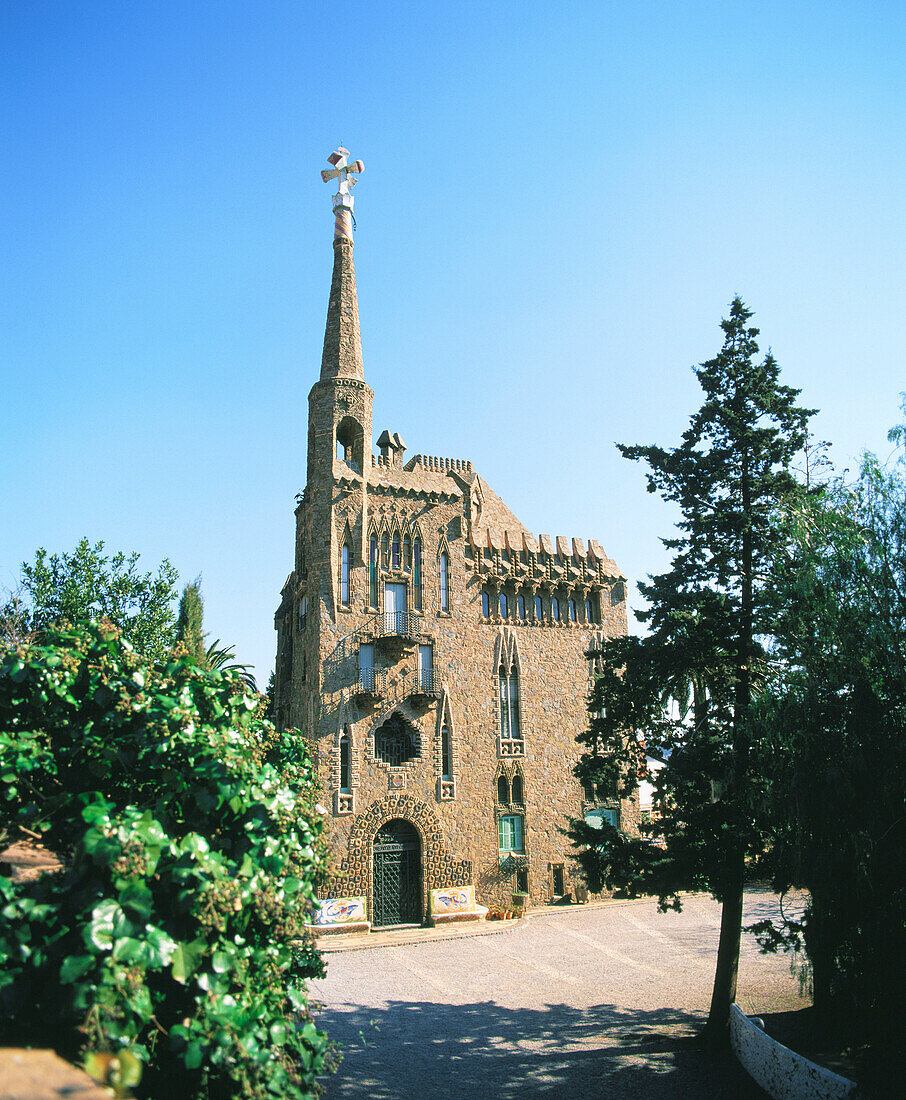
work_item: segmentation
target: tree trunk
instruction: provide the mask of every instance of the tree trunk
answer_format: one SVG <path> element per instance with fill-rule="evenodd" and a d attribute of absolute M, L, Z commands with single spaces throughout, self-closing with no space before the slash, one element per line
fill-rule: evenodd
<path fill-rule="evenodd" d="M 719 942 L 712 997 L 705 1034 L 708 1045 L 717 1050 L 729 1046 L 729 1029 L 730 1007 L 735 1001 L 736 997 L 744 887 L 744 857 L 742 853 L 733 853 L 733 865 L 728 868 L 727 886 L 723 896 Z"/>

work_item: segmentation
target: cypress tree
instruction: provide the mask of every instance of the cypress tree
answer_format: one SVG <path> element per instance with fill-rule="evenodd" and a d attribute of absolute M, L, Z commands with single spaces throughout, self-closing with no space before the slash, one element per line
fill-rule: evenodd
<path fill-rule="evenodd" d="M 578 739 L 587 747 L 575 771 L 584 781 L 622 777 L 628 791 L 647 752 L 665 763 L 655 781 L 660 818 L 652 829 L 663 837 L 663 849 L 574 822 L 571 832 L 591 881 L 658 891 L 662 908 L 679 906 L 679 888 L 709 889 L 722 904 L 721 929 L 707 1033 L 716 1045 L 728 1041 L 729 1008 L 735 999 L 746 863 L 763 850 L 764 839 L 752 809 L 758 780 L 752 769 L 752 696 L 768 657 L 762 639 L 771 632 L 765 581 L 782 535 L 777 520 L 778 505 L 800 490 L 788 467 L 805 443 L 810 410 L 797 406 L 798 390 L 779 384 L 779 367 L 770 353 L 758 362 L 757 328 L 748 324 L 751 313 L 737 296 L 723 325 L 724 343 L 718 355 L 694 369 L 705 396 L 677 448 L 617 445 L 626 459 L 646 461 L 648 488 L 679 507 L 678 535 L 663 541 L 673 553 L 671 569 L 639 586 L 650 606 L 637 617 L 649 627 L 648 637 L 615 639 L 595 655 L 602 670 L 592 696 L 590 729 Z"/>
<path fill-rule="evenodd" d="M 203 601 L 200 590 L 200 577 L 185 586 L 180 601 L 177 622 L 177 640 L 183 643 L 189 654 L 193 657 L 200 668 L 207 669 L 209 664 L 204 643 L 203 620 Z"/>

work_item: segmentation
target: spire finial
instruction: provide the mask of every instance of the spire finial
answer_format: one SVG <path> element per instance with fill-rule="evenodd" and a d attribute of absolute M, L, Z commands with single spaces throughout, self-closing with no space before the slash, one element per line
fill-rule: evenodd
<path fill-rule="evenodd" d="M 323 182 L 328 182 L 334 178 L 338 179 L 338 191 L 333 197 L 333 207 L 335 215 L 335 239 L 340 238 L 352 239 L 352 213 L 354 201 L 350 192 L 357 182 L 354 176 L 364 171 L 364 163 L 360 160 L 348 163 L 349 151 L 341 145 L 327 159 L 334 167 L 330 170 L 322 170 L 321 174 Z"/>

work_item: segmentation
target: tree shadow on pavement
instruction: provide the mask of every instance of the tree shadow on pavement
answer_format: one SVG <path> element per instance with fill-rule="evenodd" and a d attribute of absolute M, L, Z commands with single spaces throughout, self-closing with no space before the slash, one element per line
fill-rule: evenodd
<path fill-rule="evenodd" d="M 738 1066 L 730 1053 L 715 1055 L 704 1049 L 697 1036 L 703 1022 L 700 1016 L 679 1009 L 629 1010 L 606 1004 L 583 1009 L 557 1004 L 533 1008 L 508 1008 L 489 1002 L 455 1005 L 428 1002 L 390 1001 L 380 1008 L 351 1005 L 333 1006 L 320 1011 L 316 1023 L 342 1046 L 343 1060 L 335 1077 L 322 1079 L 327 1100 L 367 1096 L 371 1100 L 405 1100 L 454 1094 L 480 1100 L 491 1095 L 497 1100 L 514 1100 L 528 1096 L 567 1097 L 571 1100 L 667 1100 L 762 1100 L 765 1096 Z"/>

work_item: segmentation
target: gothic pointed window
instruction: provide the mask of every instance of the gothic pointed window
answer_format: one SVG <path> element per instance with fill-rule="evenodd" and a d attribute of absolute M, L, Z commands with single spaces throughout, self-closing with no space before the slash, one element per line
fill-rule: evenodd
<path fill-rule="evenodd" d="M 350 602 L 350 565 L 351 547 L 348 539 L 342 545 L 341 576 L 341 603 L 344 607 L 348 607 Z"/>
<path fill-rule="evenodd" d="M 378 597 L 377 572 L 377 540 L 376 536 L 372 534 L 370 539 L 369 554 L 369 606 L 373 608 L 377 607 Z"/>
<path fill-rule="evenodd" d="M 409 535 L 407 534 L 403 536 L 402 549 L 402 566 L 404 571 L 409 571 L 411 568 L 411 541 Z"/>
<path fill-rule="evenodd" d="M 389 538 L 386 532 L 381 536 L 381 567 L 385 570 L 389 570 Z"/>
<path fill-rule="evenodd" d="M 444 612 L 449 612 L 449 559 L 446 551 L 441 551 L 439 562 L 440 580 L 440 610 Z"/>
<path fill-rule="evenodd" d="M 510 671 L 508 678 L 508 688 L 510 719 L 511 735 L 514 739 L 521 739 L 519 685 L 517 668 L 513 666 Z"/>
<path fill-rule="evenodd" d="M 535 604 L 535 619 L 539 622 L 543 622 L 543 604 L 541 595 L 539 594 L 535 596 L 534 606 Z"/>
<path fill-rule="evenodd" d="M 341 793 L 348 793 L 351 789 L 351 747 L 348 729 L 344 731 L 339 744 L 339 788 Z"/>
<path fill-rule="evenodd" d="M 452 733 L 449 725 L 445 723 L 442 728 L 441 735 L 442 763 L 442 779 L 446 781 L 452 780 Z"/>
<path fill-rule="evenodd" d="M 422 607 L 422 543 L 420 538 L 416 537 L 413 541 L 413 606 L 416 611 L 421 611 Z"/>
<path fill-rule="evenodd" d="M 575 599 L 571 598 L 569 600 L 569 620 L 574 623 L 577 622 L 577 612 L 576 603 Z"/>
<path fill-rule="evenodd" d="M 509 615 L 509 610 L 508 597 L 505 592 L 501 591 L 499 597 L 499 603 L 500 617 L 503 619 L 507 619 Z"/>
<path fill-rule="evenodd" d="M 400 537 L 398 531 L 393 534 L 391 554 L 392 556 L 392 569 L 397 572 L 401 569 L 400 546 Z"/>
<path fill-rule="evenodd" d="M 481 595 L 482 618 L 487 619 L 490 617 L 490 593 L 486 588 L 482 590 Z"/>
<path fill-rule="evenodd" d="M 500 718 L 500 727 L 501 739 L 505 741 L 510 739 L 512 735 L 511 730 L 508 689 L 508 679 L 506 670 L 502 664 L 498 672 L 499 694 Z"/>
<path fill-rule="evenodd" d="M 524 594 L 520 593 L 517 598 L 517 614 L 520 621 L 526 621 L 526 603 Z"/>
<path fill-rule="evenodd" d="M 560 614 L 558 597 L 552 595 L 551 602 L 551 617 L 554 622 L 559 621 Z"/>
<path fill-rule="evenodd" d="M 512 781 L 512 802 L 518 805 L 522 805 L 524 801 L 523 781 L 521 773 L 517 771 L 514 775 Z"/>
<path fill-rule="evenodd" d="M 592 606 L 591 599 L 586 597 L 585 604 L 585 617 L 587 623 L 593 623 Z"/>
<path fill-rule="evenodd" d="M 502 774 L 498 777 L 497 784 L 497 800 L 500 805 L 509 805 L 510 801 L 510 792 L 509 783 L 506 775 Z"/>

